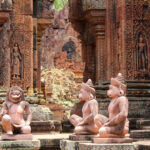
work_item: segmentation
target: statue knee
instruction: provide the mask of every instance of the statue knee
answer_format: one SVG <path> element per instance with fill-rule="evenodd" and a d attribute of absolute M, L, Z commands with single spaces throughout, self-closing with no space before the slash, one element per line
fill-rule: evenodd
<path fill-rule="evenodd" d="M 94 118 L 94 122 L 99 129 L 102 125 L 101 121 L 100 120 L 99 115 L 96 115 Z"/>
<path fill-rule="evenodd" d="M 99 129 L 99 133 L 100 137 L 105 137 L 105 136 L 107 133 L 107 131 L 105 127 L 103 127 Z"/>
<path fill-rule="evenodd" d="M 99 120 L 99 115 L 96 115 L 94 118 L 94 122 L 97 123 Z"/>
<path fill-rule="evenodd" d="M 10 122 L 11 121 L 11 117 L 8 115 L 4 115 L 2 118 L 2 122 Z"/>
<path fill-rule="evenodd" d="M 22 133 L 25 134 L 30 134 L 31 132 L 31 127 L 29 126 L 25 126 L 21 128 Z"/>
<path fill-rule="evenodd" d="M 75 127 L 74 132 L 76 134 L 80 134 L 81 132 L 81 128 L 82 127 L 79 126 Z"/>
<path fill-rule="evenodd" d="M 71 118 L 70 116 L 69 120 L 73 120 L 75 117 L 75 115 L 71 115 Z"/>

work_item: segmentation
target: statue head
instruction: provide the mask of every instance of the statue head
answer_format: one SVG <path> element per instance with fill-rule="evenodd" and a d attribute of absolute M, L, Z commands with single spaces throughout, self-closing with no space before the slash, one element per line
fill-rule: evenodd
<path fill-rule="evenodd" d="M 79 98 L 81 101 L 85 101 L 94 99 L 96 95 L 95 89 L 93 88 L 93 84 L 91 79 L 89 79 L 86 83 L 82 83 L 81 86 L 81 88 L 79 94 Z"/>
<path fill-rule="evenodd" d="M 6 100 L 6 102 L 10 101 L 14 103 L 17 103 L 21 101 L 25 100 L 24 97 L 24 92 L 21 88 L 17 86 L 12 86 L 14 87 L 11 87 L 7 93 Z"/>
<path fill-rule="evenodd" d="M 108 97 L 112 98 L 116 98 L 121 96 L 125 96 L 126 94 L 126 85 L 124 83 L 124 79 L 121 73 L 118 73 L 117 77 L 115 78 L 111 78 L 109 89 L 107 92 Z"/>
<path fill-rule="evenodd" d="M 20 51 L 18 43 L 15 43 L 13 48 L 15 52 L 16 52 Z"/>
<path fill-rule="evenodd" d="M 143 42 L 143 35 L 141 33 L 139 37 L 139 42 Z"/>

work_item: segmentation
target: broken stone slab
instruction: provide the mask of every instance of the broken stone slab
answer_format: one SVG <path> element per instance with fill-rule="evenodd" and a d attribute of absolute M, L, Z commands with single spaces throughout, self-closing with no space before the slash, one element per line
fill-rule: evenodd
<path fill-rule="evenodd" d="M 135 149 L 134 144 L 129 144 L 131 143 L 125 144 L 127 143 L 123 144 L 118 144 L 120 143 L 114 144 L 102 144 L 88 143 L 80 143 L 79 146 L 79 150 L 136 150 L 136 147 Z"/>
<path fill-rule="evenodd" d="M 18 134 L 14 135 L 2 134 L 1 139 L 4 140 L 33 140 L 33 138 L 32 134 Z"/>
<path fill-rule="evenodd" d="M 92 141 L 93 138 L 97 136 L 95 135 L 87 135 L 89 134 L 85 135 L 77 135 L 73 134 L 69 136 L 69 140 L 76 141 Z"/>
<path fill-rule="evenodd" d="M 9 150 L 13 150 L 11 149 L 16 150 L 39 150 L 40 148 L 40 141 L 38 140 L 33 140 L 27 141 L 29 140 L 25 140 L 21 141 L 0 141 L 0 150 L 7 150 L 5 149 Z"/>
<path fill-rule="evenodd" d="M 93 140 L 93 143 L 100 144 L 113 143 L 132 143 L 133 141 L 133 139 L 131 138 L 93 138 L 92 142 Z"/>

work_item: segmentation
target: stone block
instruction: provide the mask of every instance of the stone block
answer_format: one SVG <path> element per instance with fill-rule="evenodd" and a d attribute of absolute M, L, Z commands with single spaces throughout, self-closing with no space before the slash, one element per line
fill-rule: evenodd
<path fill-rule="evenodd" d="M 79 144 L 82 143 L 88 143 L 91 141 L 77 141 L 65 140 L 61 140 L 60 143 L 60 149 L 63 150 L 81 150 L 79 148 Z"/>
<path fill-rule="evenodd" d="M 92 141 L 92 139 L 97 135 L 76 135 L 74 134 L 69 136 L 69 140 L 76 141 Z"/>
<path fill-rule="evenodd" d="M 87 143 L 80 143 L 79 146 L 79 150 L 136 150 L 133 144 L 101 144 Z"/>
<path fill-rule="evenodd" d="M 133 141 L 133 139 L 129 138 L 94 138 L 92 139 L 93 143 L 101 144 L 112 143 L 132 143 Z"/>
<path fill-rule="evenodd" d="M 0 141 L 0 150 L 7 150 L 5 149 L 9 150 L 13 150 L 11 149 L 16 150 L 39 150 L 40 148 L 40 141 L 38 140 L 33 140 L 29 141 L 23 140 L 25 141 Z"/>

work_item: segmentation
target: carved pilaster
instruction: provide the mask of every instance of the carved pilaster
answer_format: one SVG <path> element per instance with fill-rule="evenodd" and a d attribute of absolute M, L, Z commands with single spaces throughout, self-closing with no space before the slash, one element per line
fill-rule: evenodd
<path fill-rule="evenodd" d="M 96 82 L 103 81 L 105 77 L 105 71 L 104 73 L 105 67 L 105 51 L 106 53 L 105 48 L 105 26 L 103 25 L 96 25 L 95 28 L 96 44 Z"/>

